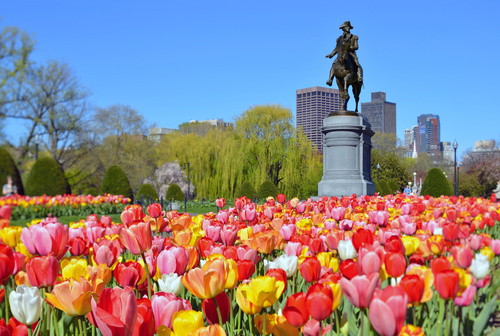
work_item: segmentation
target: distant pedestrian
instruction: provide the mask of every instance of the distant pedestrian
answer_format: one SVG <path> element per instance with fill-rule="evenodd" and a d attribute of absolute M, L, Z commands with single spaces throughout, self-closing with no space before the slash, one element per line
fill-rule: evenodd
<path fill-rule="evenodd" d="M 7 176 L 7 182 L 4 186 L 3 184 L 2 193 L 5 196 L 11 196 L 17 193 L 17 186 L 13 184 L 13 180 L 11 176 Z"/>
<path fill-rule="evenodd" d="M 410 196 L 411 194 L 411 189 L 409 185 L 407 185 L 407 186 L 404 190 L 404 192 L 406 196 Z"/>

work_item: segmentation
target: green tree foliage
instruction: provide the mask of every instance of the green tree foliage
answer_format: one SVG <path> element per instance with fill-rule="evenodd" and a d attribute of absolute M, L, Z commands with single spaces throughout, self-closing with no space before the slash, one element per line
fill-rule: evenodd
<path fill-rule="evenodd" d="M 99 192 L 97 188 L 93 187 L 88 187 L 90 188 L 85 189 L 83 193 L 83 195 L 87 195 L 98 196 L 99 194 Z"/>
<path fill-rule="evenodd" d="M 403 189 L 411 179 L 412 177 L 406 165 L 406 161 L 393 152 L 383 153 L 377 150 L 372 150 L 371 161 L 371 171 L 372 179 L 376 179 L 377 175 L 377 163 L 381 164 L 380 165 L 379 173 L 380 175 L 380 180 L 384 179 L 386 180 L 394 180 L 399 187 L 399 189 Z"/>
<path fill-rule="evenodd" d="M 178 130 L 179 133 L 185 134 L 194 133 L 202 137 L 206 135 L 213 127 L 212 125 L 206 122 L 203 122 L 195 121 L 193 122 L 187 122 L 179 125 Z"/>
<path fill-rule="evenodd" d="M 261 199 L 265 199 L 270 196 L 276 198 L 277 194 L 278 194 L 278 190 L 274 184 L 269 180 L 267 180 L 262 183 L 259 188 L 258 193 L 258 197 Z"/>
<path fill-rule="evenodd" d="M 248 198 L 252 200 L 258 195 L 257 192 L 254 187 L 250 182 L 246 181 L 245 182 L 241 184 L 241 185 L 238 189 L 236 195 L 236 197 L 246 196 Z"/>
<path fill-rule="evenodd" d="M 158 198 L 158 196 L 155 190 L 150 183 L 146 183 L 142 185 L 141 186 L 138 191 L 137 194 L 136 198 L 139 199 L 144 195 L 145 198 L 149 197 L 150 198 L 153 200 L 157 200 Z"/>
<path fill-rule="evenodd" d="M 382 196 L 389 195 L 393 193 L 388 183 L 385 179 L 381 179 L 378 184 L 380 189 L 381 189 L 381 194 Z"/>
<path fill-rule="evenodd" d="M 70 186 L 66 179 L 63 171 L 60 165 L 51 157 L 42 157 L 37 160 L 30 171 L 26 187 L 26 194 L 30 196 L 39 196 L 44 195 L 53 196 L 65 194 L 70 194 L 71 192 Z"/>
<path fill-rule="evenodd" d="M 375 181 L 374 180 L 375 188 L 376 193 L 378 193 L 378 195 L 383 195 L 382 189 L 380 187 L 379 183 Z"/>
<path fill-rule="evenodd" d="M 443 171 L 438 168 L 432 168 L 427 174 L 425 179 L 423 183 L 422 189 L 420 194 L 424 196 L 427 195 L 434 197 L 439 197 L 443 195 L 450 195 L 453 193 L 450 189 L 450 184 L 448 180 L 444 174 Z"/>
<path fill-rule="evenodd" d="M 24 189 L 20 174 L 18 169 L 13 159 L 9 153 L 4 147 L 0 147 L 0 185 L 5 184 L 7 180 L 7 176 L 11 176 L 14 184 L 17 188 L 18 194 L 24 195 Z"/>
<path fill-rule="evenodd" d="M 459 195 L 463 195 L 464 197 L 468 197 L 483 196 L 485 193 L 485 187 L 479 183 L 479 179 L 478 178 L 477 173 L 469 172 L 471 173 L 464 172 L 460 172 L 459 177 Z"/>
<path fill-rule="evenodd" d="M 134 197 L 131 186 L 126 174 L 121 167 L 116 165 L 111 165 L 108 169 L 105 174 L 100 188 L 100 193 L 102 194 L 106 193 L 116 195 L 122 195 L 129 198 L 133 200 Z"/>
<path fill-rule="evenodd" d="M 184 199 L 184 195 L 182 192 L 181 188 L 177 184 L 173 183 L 168 187 L 166 194 L 166 200 L 171 200 L 173 199 L 177 201 L 183 201 Z"/>
<path fill-rule="evenodd" d="M 399 192 L 397 193 L 401 192 L 401 190 L 397 183 L 392 179 L 391 178 L 388 182 L 389 186 L 392 191 L 392 193 Z"/>
<path fill-rule="evenodd" d="M 157 145 L 155 156 L 156 160 L 155 165 L 160 166 L 165 163 L 166 157 L 170 163 L 176 161 L 182 165 L 187 162 L 191 162 L 190 180 L 196 188 L 198 198 L 214 199 L 218 197 L 232 198 L 239 196 L 237 189 L 245 180 L 256 186 L 260 186 L 265 180 L 271 180 L 281 192 L 289 197 L 298 196 L 305 193 L 308 197 L 313 194 L 303 191 L 309 187 L 317 189 L 317 184 L 321 178 L 322 166 L 322 157 L 316 153 L 310 141 L 304 136 L 300 130 L 294 131 L 292 118 L 284 117 L 289 115 L 290 110 L 274 106 L 264 105 L 261 110 L 270 110 L 268 116 L 261 115 L 263 120 L 270 120 L 270 126 L 265 127 L 261 118 L 245 119 L 249 123 L 256 123 L 254 128 L 250 124 L 246 124 L 244 129 L 264 129 L 269 133 L 275 133 L 274 137 L 259 138 L 252 132 L 245 133 L 242 129 L 237 130 L 229 128 L 223 129 L 211 128 L 204 137 L 194 132 L 186 134 L 178 132 L 164 136 Z M 271 166 L 278 168 L 279 173 L 272 167 L 273 174 L 280 180 L 278 184 L 269 176 L 268 171 Z M 255 116 L 246 110 L 245 116 Z M 266 159 L 265 153 L 269 153 L 269 160 Z M 284 128 L 286 132 L 280 131 Z M 317 195 L 317 191 L 312 195 Z"/>

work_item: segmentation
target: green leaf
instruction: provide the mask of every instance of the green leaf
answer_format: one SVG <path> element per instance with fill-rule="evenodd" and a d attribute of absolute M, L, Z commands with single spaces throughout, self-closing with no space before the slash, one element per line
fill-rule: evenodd
<path fill-rule="evenodd" d="M 473 330 L 473 334 L 474 336 L 478 336 L 482 334 L 484 329 L 486 326 L 491 315 L 497 308 L 497 304 L 496 300 L 497 296 L 494 296 L 492 299 L 485 304 L 481 312 L 477 317 L 474 324 Z"/>

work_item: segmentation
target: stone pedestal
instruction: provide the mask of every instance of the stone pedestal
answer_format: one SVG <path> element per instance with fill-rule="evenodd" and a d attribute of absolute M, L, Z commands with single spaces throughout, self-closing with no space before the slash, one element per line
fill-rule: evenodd
<path fill-rule="evenodd" d="M 323 176 L 322 180 L 318 185 L 318 193 L 319 197 L 326 196 L 349 196 L 353 194 L 362 195 L 373 195 L 375 192 L 375 185 L 372 181 L 371 176 L 371 138 L 374 134 L 370 127 L 369 123 L 356 113 L 352 112 L 342 114 L 332 115 L 324 119 L 322 131 L 323 135 Z"/>

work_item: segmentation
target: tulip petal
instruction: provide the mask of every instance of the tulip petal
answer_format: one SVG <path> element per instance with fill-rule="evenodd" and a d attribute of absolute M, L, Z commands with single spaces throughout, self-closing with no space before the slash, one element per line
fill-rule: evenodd
<path fill-rule="evenodd" d="M 382 336 L 394 336 L 396 333 L 396 321 L 393 313 L 389 306 L 380 299 L 374 298 L 370 305 L 369 314 L 369 318 L 372 325 L 375 330 Z"/>

